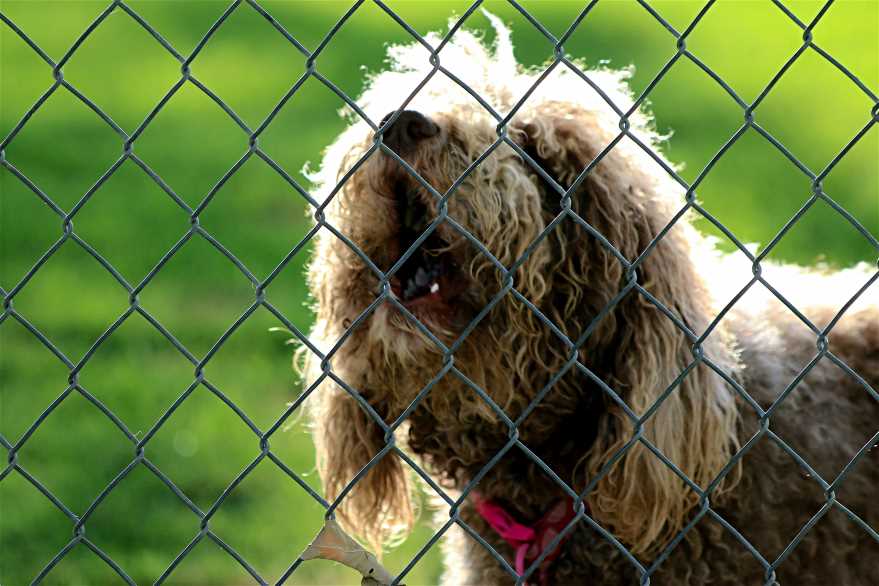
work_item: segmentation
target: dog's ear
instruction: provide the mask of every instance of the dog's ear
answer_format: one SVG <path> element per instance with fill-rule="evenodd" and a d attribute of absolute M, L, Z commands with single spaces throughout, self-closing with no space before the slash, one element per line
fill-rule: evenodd
<path fill-rule="evenodd" d="M 379 553 L 383 545 L 405 536 L 413 525 L 415 516 L 412 503 L 410 478 L 396 454 L 392 451 L 386 453 L 361 477 L 354 482 L 358 475 L 385 446 L 384 432 L 372 415 L 347 391 L 328 378 L 313 391 L 309 403 L 316 453 L 316 463 L 323 484 L 325 496 L 331 503 L 353 484 L 336 509 L 337 517 L 346 528 L 365 541 Z M 321 375 L 320 360 L 309 352 L 301 350 L 305 382 L 309 385 Z M 379 404 L 374 406 L 379 417 L 385 417 Z M 339 372 L 340 377 L 345 380 L 344 372 Z"/>
<path fill-rule="evenodd" d="M 698 498 L 670 468 L 637 437 L 643 437 L 695 483 L 705 488 L 728 462 L 737 445 L 737 417 L 732 389 L 704 364 L 695 364 L 692 340 L 648 297 L 632 289 L 598 322 L 580 350 L 580 361 L 617 393 L 638 418 L 645 416 L 661 397 L 661 403 L 641 426 L 598 384 L 585 384 L 582 392 L 603 410 L 594 441 L 578 470 L 585 470 L 585 477 L 575 479 L 581 488 L 603 474 L 587 498 L 594 517 L 637 553 L 656 553 L 684 524 Z M 655 175 L 664 172 L 635 145 L 620 143 L 596 164 L 571 197 L 571 210 L 596 230 L 629 262 L 639 257 L 685 201 Z M 541 308 L 574 340 L 582 334 L 634 277 L 611 249 L 571 218 L 566 218 L 549 237 L 553 262 L 546 270 L 553 280 Z M 692 331 L 701 334 L 716 313 L 692 258 L 697 248 L 709 246 L 683 219 L 660 240 L 634 272 L 638 283 Z M 613 137 L 612 130 L 600 126 L 599 117 L 574 111 L 555 118 L 542 116 L 518 126 L 512 134 L 525 153 L 565 190 Z M 724 368 L 734 362 L 720 328 L 697 350 Z M 547 222 L 562 212 L 561 197 L 550 181 L 534 170 L 534 179 L 541 188 Z M 686 371 L 684 380 L 665 396 L 665 391 Z M 603 400 L 595 401 L 594 393 L 601 393 Z M 735 473 L 724 486 L 735 483 Z"/>

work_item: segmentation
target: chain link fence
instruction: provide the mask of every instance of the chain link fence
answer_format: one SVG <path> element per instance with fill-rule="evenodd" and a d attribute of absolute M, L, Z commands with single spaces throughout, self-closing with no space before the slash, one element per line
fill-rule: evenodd
<path fill-rule="evenodd" d="M 442 64 L 442 49 L 483 2 L 473 2 L 435 47 L 382 0 L 373 2 L 428 51 L 432 69 L 420 86 L 398 106 L 401 112 L 432 76 L 444 76 L 463 87 L 497 122 L 497 139 L 444 194 L 437 191 L 380 139 L 395 117 L 382 124 L 367 117 L 358 104 L 320 71 L 318 59 L 340 30 L 367 0 L 357 0 L 328 32 L 314 50 L 309 50 L 256 0 L 237 0 L 231 3 L 187 56 L 179 51 L 124 0 L 112 1 L 56 62 L 10 18 L 0 11 L 2 25 L 27 44 L 52 72 L 54 81 L 0 143 L 0 164 L 61 220 L 62 234 L 10 290 L 0 290 L 4 302 L 0 322 L 17 321 L 69 370 L 68 386 L 18 438 L 0 436 L 7 458 L 0 480 L 18 474 L 71 521 L 73 536 L 33 579 L 34 584 L 49 580 L 54 568 L 76 547 L 88 548 L 129 585 L 135 583 L 122 566 L 85 534 L 90 518 L 125 477 L 141 466 L 157 477 L 199 520 L 199 530 L 154 583 L 164 584 L 199 542 L 210 539 L 243 568 L 257 584 L 269 583 L 245 557 L 216 534 L 210 523 L 231 492 L 264 460 L 268 460 L 325 509 L 328 519 L 356 482 L 391 451 L 397 454 L 448 504 L 451 516 L 395 578 L 397 584 L 453 525 L 459 525 L 492 554 L 519 584 L 526 582 L 549 552 L 548 548 L 520 577 L 506 560 L 458 516 L 458 508 L 486 472 L 512 448 L 521 448 L 575 501 L 576 516 L 553 542 L 553 546 L 583 521 L 611 541 L 634 566 L 644 585 L 697 521 L 709 515 L 733 532 L 765 569 L 767 583 L 773 582 L 775 570 L 823 514 L 836 507 L 879 542 L 879 533 L 832 496 L 850 468 L 879 438 L 879 431 L 834 479 L 825 479 L 806 465 L 793 449 L 769 432 L 769 437 L 806 468 L 827 496 L 826 505 L 774 560 L 765 558 L 708 506 L 712 486 L 703 491 L 657 450 L 652 451 L 696 492 L 704 506 L 652 564 L 646 567 L 588 515 L 583 499 L 598 478 L 578 494 L 518 439 L 517 426 L 568 369 L 589 370 L 577 360 L 577 351 L 591 331 L 589 327 L 580 339 L 570 340 L 515 288 L 512 276 L 545 236 L 566 217 L 575 221 L 612 251 L 632 278 L 595 320 L 600 320 L 627 294 L 643 295 L 677 325 L 697 349 L 719 321 L 748 289 L 760 282 L 813 332 L 820 352 L 765 411 L 734 381 L 725 377 L 754 409 L 762 425 L 757 437 L 767 433 L 769 419 L 780 404 L 822 357 L 862 382 L 868 394 L 879 403 L 879 393 L 830 350 L 826 340 L 829 333 L 851 304 L 879 278 L 875 273 L 825 328 L 819 328 L 761 276 L 761 262 L 813 205 L 822 200 L 850 224 L 879 252 L 879 241 L 850 213 L 824 191 L 822 181 L 879 120 L 879 99 L 871 89 L 813 39 L 813 31 L 834 1 L 827 1 L 810 22 L 804 22 L 780 0 L 770 2 L 802 31 L 802 42 L 753 101 L 746 101 L 721 77 L 687 48 L 687 39 L 716 2 L 708 1 L 684 30 L 678 30 L 645 0 L 637 3 L 666 30 L 675 52 L 626 111 L 615 104 L 589 76 L 566 56 L 565 44 L 598 2 L 589 1 L 561 36 L 554 36 L 521 2 L 508 1 L 545 39 L 554 56 L 536 82 L 507 114 L 498 112 Z M 488 258 L 494 258 L 482 244 L 445 213 L 445 203 L 468 176 L 498 145 L 507 144 L 558 190 L 564 203 L 608 152 L 625 136 L 639 145 L 686 191 L 686 202 L 640 257 L 629 261 L 567 205 L 515 263 L 508 267 L 495 263 L 504 278 L 504 287 L 470 324 L 455 344 L 446 346 L 390 293 L 389 279 L 438 225 L 447 222 Z M 392 441 L 393 433 L 445 373 L 468 379 L 454 367 L 454 351 L 485 314 L 505 295 L 515 296 L 563 341 L 573 358 L 537 395 L 533 403 L 515 422 L 476 384 L 466 381 L 509 427 L 510 439 L 455 500 Z M 311 78 L 325 86 L 376 131 L 375 144 L 343 179 L 342 183 L 377 149 L 394 158 L 440 203 L 440 214 L 387 273 L 383 272 L 349 239 L 326 221 L 323 211 L 330 201 L 320 202 L 261 148 L 259 138 L 284 106 Z M 753 277 L 702 335 L 696 334 L 638 283 L 636 270 L 675 222 L 691 209 L 724 234 L 753 265 Z M 270 441 L 319 384 L 325 378 L 333 379 L 363 405 L 390 441 L 333 502 L 326 500 L 272 451 Z M 724 154 L 749 130 L 755 131 L 792 163 L 811 183 L 812 194 L 759 254 L 755 254 L 695 199 L 697 188 Z M 556 67 L 571 69 L 619 115 L 619 133 L 566 190 L 557 185 L 540 166 L 507 136 L 507 124 L 541 81 Z M 303 254 L 313 235 L 326 229 L 349 245 L 378 276 L 383 286 L 381 293 L 330 351 L 323 354 L 292 321 L 267 298 L 266 289 L 295 256 Z M 264 430 L 205 376 L 204 368 L 233 333 L 261 307 L 270 312 L 321 360 L 324 374 Z M 758 107 L 796 61 L 807 53 L 817 54 L 844 75 L 874 106 L 864 113 L 864 125 L 822 170 L 811 169 L 755 120 Z M 445 366 L 395 422 L 387 425 L 358 393 L 332 372 L 331 358 L 348 336 L 382 303 L 392 303 L 443 351 Z M 190 219 L 190 227 L 140 282 L 131 282 L 73 229 L 77 214 L 126 160 L 136 164 Z M 130 134 L 66 78 L 63 69 L 86 39 L 113 13 L 125 13 L 180 64 L 180 77 Z M 688 60 L 718 85 L 741 110 L 742 123 L 691 183 L 685 180 L 629 130 L 629 119 L 676 63 Z M 313 209 L 314 225 L 265 279 L 260 279 L 199 222 L 220 188 L 253 156 L 263 160 Z M 80 384 L 79 374 L 105 341 L 134 313 L 143 317 L 195 368 L 192 383 L 144 434 L 133 433 L 113 411 Z M 118 135 L 122 154 L 68 211 L 64 209 L 6 157 L 7 148 L 55 92 L 70 92 Z M 259 453 L 207 509 L 200 508 L 149 458 L 147 447 L 166 421 L 201 386 L 223 401 L 255 434 Z M 255 292 L 251 304 L 200 359 L 141 304 L 140 293 L 190 239 L 204 239 L 249 280 Z M 134 146 L 146 128 L 184 86 L 195 87 L 219 106 L 240 129 L 248 150 L 193 208 L 135 152 Z M 133 458 L 81 513 L 73 511 L 30 471 L 19 452 L 59 405 L 77 393 L 101 411 L 131 442 Z M 258 126 L 250 127 L 224 100 L 193 74 L 191 67 L 207 43 L 236 11 L 254 10 L 301 54 L 307 69 Z M 17 295 L 68 240 L 93 257 L 128 295 L 128 307 L 79 360 L 73 360 L 14 306 Z M 617 458 L 638 441 L 651 447 L 642 433 L 644 420 L 630 415 L 638 432 Z M 286 583 L 304 560 L 294 559 L 277 583 Z M 725 375 L 697 350 L 693 367 L 701 362 Z M 657 405 L 682 381 L 686 371 L 658 398 Z M 747 451 L 747 445 L 720 474 L 724 476 Z M 619 400 L 611 388 L 600 382 L 605 391 Z"/>

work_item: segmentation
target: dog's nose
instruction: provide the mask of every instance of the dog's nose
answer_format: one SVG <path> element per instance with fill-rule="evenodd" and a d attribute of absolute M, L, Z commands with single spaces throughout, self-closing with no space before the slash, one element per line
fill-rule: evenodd
<path fill-rule="evenodd" d="M 422 140 L 435 136 L 439 133 L 439 127 L 429 119 L 418 112 L 410 110 L 404 110 L 392 124 L 384 131 L 383 142 L 399 155 L 412 150 Z M 381 122 L 382 126 L 395 114 L 395 111 L 386 115 Z"/>

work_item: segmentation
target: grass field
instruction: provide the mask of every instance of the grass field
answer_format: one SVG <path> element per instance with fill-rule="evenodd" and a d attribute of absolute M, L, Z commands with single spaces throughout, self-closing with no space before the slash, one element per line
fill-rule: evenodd
<path fill-rule="evenodd" d="M 78 516 L 133 459 L 134 443 L 98 408 L 74 390 L 46 418 L 17 453 L 17 461 Z M 78 375 L 79 385 L 110 409 L 136 438 L 142 438 L 194 380 L 194 365 L 136 312 L 102 343 Z M 67 213 L 123 152 L 119 135 L 63 87 L 44 103 L 5 150 L 5 157 Z M 870 120 L 871 99 L 817 53 L 808 49 L 756 109 L 755 119 L 816 173 Z M 189 216 L 134 164 L 127 160 L 73 217 L 74 232 L 112 263 L 127 282 L 137 285 L 189 228 Z M 256 434 L 206 386 L 199 386 L 151 438 L 144 455 L 205 512 L 261 450 Z M 128 15 L 117 9 L 86 39 L 63 68 L 64 78 L 101 108 L 130 133 L 180 77 L 180 65 Z M 254 300 L 254 286 L 214 247 L 197 235 L 185 244 L 140 293 L 139 303 L 200 360 Z M 75 364 L 129 307 L 128 292 L 93 258 L 69 238 L 14 297 L 13 307 Z M 200 520 L 146 467 L 138 464 L 88 518 L 86 535 L 139 583 L 153 583 L 199 531 Z M 210 528 L 270 582 L 276 581 L 322 525 L 323 509 L 273 463 L 266 459 L 234 489 L 210 521 Z M 185 85 L 134 143 L 134 152 L 193 208 L 247 150 L 248 136 L 194 85 Z M 255 129 L 305 69 L 304 57 L 246 3 L 234 12 L 192 63 L 192 73 Z M 254 156 L 218 192 L 201 217 L 201 225 L 263 280 L 309 229 L 305 201 L 265 163 Z M 768 242 L 811 194 L 809 180 L 766 140 L 751 131 L 720 161 L 697 191 L 706 208 L 744 242 Z M 724 0 L 713 6 L 687 40 L 687 48 L 723 77 L 744 100 L 752 101 L 802 42 L 802 31 L 771 2 Z M 261 308 L 242 324 L 204 367 L 204 378 L 237 405 L 262 431 L 271 427 L 300 390 L 290 366 L 291 350 L 277 318 Z M 744 120 L 741 108 L 699 68 L 683 58 L 656 87 L 649 100 L 661 132 L 674 132 L 666 151 L 691 181 Z M 600 1 L 565 45 L 568 53 L 592 65 L 635 66 L 634 89 L 642 91 L 676 50 L 673 36 L 636 2 Z M 29 583 L 73 536 L 73 522 L 15 471 L 0 481 L 0 584 L 12 586 Z M 13 445 L 66 388 L 70 370 L 14 318 L 0 322 L 0 435 Z M 0 169 L 0 285 L 8 293 L 63 233 L 62 219 L 6 168 Z M 260 138 L 260 146 L 291 175 L 307 186 L 302 170 L 343 127 L 340 99 L 311 78 Z M 365 72 L 381 69 L 387 45 L 412 39 L 376 5 L 365 2 L 316 61 L 317 70 L 355 97 Z M 879 91 L 879 2 L 853 0 L 833 4 L 814 30 L 814 41 L 850 69 L 873 92 Z M 776 260 L 844 266 L 877 258 L 868 241 L 827 205 L 819 201 L 769 255 Z M 0 0 L 0 10 L 57 61 L 109 2 Z M 0 22 L 0 138 L 5 137 L 53 80 L 52 69 L 7 26 Z M 879 236 L 879 131 L 874 127 L 825 179 L 824 190 L 874 234 Z M 127 1 L 183 55 L 189 54 L 229 2 Z M 308 49 L 315 48 L 349 2 L 268 0 L 259 3 Z M 253 579 L 217 545 L 205 538 L 173 572 L 168 584 L 225 585 L 253 583 Z M 266 291 L 267 299 L 304 332 L 310 324 L 301 253 L 290 262 Z M 311 440 L 296 413 L 270 441 L 274 454 L 318 491 Z M 122 582 L 103 561 L 79 544 L 60 563 L 43 583 L 95 586 Z M 532 67 L 551 59 L 554 47 L 507 3 L 484 3 L 513 27 L 519 60 Z M 445 30 L 449 18 L 466 10 L 466 2 L 389 2 L 417 31 Z M 289 579 L 288 584 L 356 584 L 354 573 L 328 562 L 307 562 Z M 560 35 L 580 10 L 582 2 L 525 3 L 551 32 Z M 682 31 L 704 4 L 682 0 L 651 3 L 673 26 Z M 400 571 L 432 534 L 426 521 L 406 543 L 384 557 L 389 570 Z M 407 585 L 435 584 L 441 570 L 436 547 L 407 575 Z M 807 23 L 820 10 L 821 2 L 790 2 L 791 10 Z M 477 10 L 466 26 L 487 30 L 489 21 Z"/>

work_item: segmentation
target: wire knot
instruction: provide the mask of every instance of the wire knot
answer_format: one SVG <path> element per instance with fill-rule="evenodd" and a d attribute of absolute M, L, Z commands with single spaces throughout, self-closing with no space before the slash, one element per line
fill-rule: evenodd
<path fill-rule="evenodd" d="M 559 43 L 554 46 L 554 56 L 557 61 L 560 61 L 564 59 L 565 55 L 563 44 Z"/>

